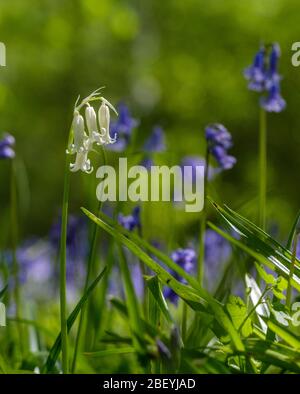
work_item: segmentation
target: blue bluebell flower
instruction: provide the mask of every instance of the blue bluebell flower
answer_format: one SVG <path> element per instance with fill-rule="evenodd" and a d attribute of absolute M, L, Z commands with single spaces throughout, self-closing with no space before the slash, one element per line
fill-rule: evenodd
<path fill-rule="evenodd" d="M 216 146 L 211 149 L 211 152 L 214 157 L 218 163 L 221 168 L 225 170 L 231 169 L 236 163 L 236 158 L 230 155 L 228 155 L 226 150 L 220 146 Z"/>
<path fill-rule="evenodd" d="M 0 159 L 11 159 L 15 157 L 15 152 L 13 148 L 13 147 L 15 143 L 15 139 L 12 135 L 8 134 L 5 134 L 3 138 L 0 141 Z"/>
<path fill-rule="evenodd" d="M 48 241 L 36 238 L 30 238 L 22 243 L 17 249 L 16 256 L 18 263 L 18 277 L 19 285 L 22 285 L 23 294 L 28 299 L 34 298 L 37 301 L 53 298 L 55 289 L 54 272 L 54 266 L 53 262 L 52 247 Z M 6 251 L 3 256 L 8 265 L 8 268 L 11 273 L 9 277 L 8 284 L 9 288 L 13 289 L 15 286 L 15 279 L 13 273 L 14 268 L 13 263 L 13 256 L 11 251 Z"/>
<path fill-rule="evenodd" d="M 253 64 L 245 69 L 244 73 L 245 79 L 249 80 L 248 87 L 251 91 L 252 90 L 260 92 L 264 90 L 265 86 L 266 75 L 265 64 L 265 54 L 266 50 L 262 46 L 256 54 L 254 58 Z"/>
<path fill-rule="evenodd" d="M 205 128 L 205 136 L 207 141 L 210 146 L 214 146 L 216 145 L 220 146 L 225 149 L 227 149 L 231 148 L 233 144 L 232 141 L 232 137 L 231 135 L 225 127 L 224 125 L 217 123 L 209 125 Z"/>
<path fill-rule="evenodd" d="M 116 136 L 116 142 L 113 144 L 106 147 L 111 150 L 120 152 L 125 150 L 130 141 L 131 136 L 132 134 L 132 130 L 138 126 L 139 122 L 131 116 L 129 109 L 124 103 L 120 103 L 117 107 L 118 112 L 119 116 L 117 120 L 111 124 L 111 134 Z"/>
<path fill-rule="evenodd" d="M 232 249 L 228 241 L 216 232 L 208 228 L 205 233 L 205 240 L 204 244 L 205 248 L 205 254 L 204 277 L 204 283 L 205 287 L 209 290 L 213 290 L 218 282 L 224 270 L 225 265 L 228 261 L 232 253 Z"/>
<path fill-rule="evenodd" d="M 281 112 L 286 106 L 286 102 L 282 97 L 280 93 L 280 88 L 279 83 L 274 82 L 272 86 L 270 88 L 268 92 L 268 96 L 266 97 L 262 97 L 260 100 L 261 107 L 265 109 L 268 112 Z"/>
<path fill-rule="evenodd" d="M 261 92 L 266 92 L 268 93 L 267 97 L 262 97 L 260 100 L 260 106 L 268 112 L 281 112 L 286 107 L 286 103 L 280 93 L 280 83 L 282 78 L 278 71 L 278 66 L 280 55 L 280 47 L 278 43 L 274 43 L 270 46 L 262 47 L 256 55 L 253 65 L 247 68 L 244 73 L 245 77 L 249 80 L 249 89 Z"/>
<path fill-rule="evenodd" d="M 232 156 L 228 155 L 227 151 L 233 144 L 231 135 L 228 131 L 223 125 L 219 124 L 210 124 L 205 129 L 205 134 L 208 146 L 209 151 L 213 156 L 215 158 L 221 169 L 227 170 L 232 168 L 236 164 L 236 159 Z"/>
<path fill-rule="evenodd" d="M 281 77 L 278 72 L 278 66 L 280 54 L 281 54 L 279 45 L 275 42 L 272 46 L 271 52 L 269 58 L 269 69 L 266 74 L 266 77 L 265 86 L 268 91 L 272 86 L 275 83 L 279 83 L 281 79 Z"/>
<path fill-rule="evenodd" d="M 149 153 L 160 152 L 164 151 L 166 149 L 165 142 L 165 137 L 163 129 L 159 126 L 155 126 L 152 131 L 152 132 L 150 136 L 146 141 L 144 145 L 144 150 Z"/>
<path fill-rule="evenodd" d="M 196 263 L 196 253 L 193 248 L 189 248 L 183 249 L 181 248 L 176 250 L 171 253 L 171 259 L 188 273 L 191 274 L 194 272 Z M 168 299 L 173 303 L 177 302 L 178 298 L 177 294 L 169 287 L 165 287 L 164 292 L 164 296 Z M 186 283 L 186 281 L 175 272 L 172 271 L 171 273 L 176 279 L 182 283 Z"/>
<path fill-rule="evenodd" d="M 133 231 L 135 228 L 139 229 L 141 228 L 140 213 L 140 206 L 136 206 L 130 215 L 124 216 L 121 212 L 118 216 L 118 223 L 122 226 L 127 230 L 129 231 Z"/>

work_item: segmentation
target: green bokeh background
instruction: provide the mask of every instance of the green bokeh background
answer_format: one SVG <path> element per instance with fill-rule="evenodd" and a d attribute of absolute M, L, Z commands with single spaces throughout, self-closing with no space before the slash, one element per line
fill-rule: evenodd
<path fill-rule="evenodd" d="M 46 233 L 61 204 L 65 145 L 72 116 L 72 107 L 78 94 L 87 95 L 98 86 L 106 86 L 105 96 L 114 103 L 123 100 L 130 106 L 135 117 L 142 121 L 137 134 L 137 141 L 143 141 L 155 123 L 164 127 L 168 141 L 168 150 L 179 158 L 187 154 L 203 154 L 205 150 L 203 137 L 205 124 L 216 121 L 223 123 L 232 132 L 235 144 L 232 153 L 239 159 L 236 167 L 222 176 L 217 195 L 233 208 L 243 208 L 248 217 L 256 217 L 257 169 L 258 95 L 248 91 L 241 72 L 251 62 L 260 42 L 279 41 L 282 51 L 280 70 L 283 76 L 282 93 L 287 102 L 287 108 L 282 114 L 268 114 L 268 215 L 271 224 L 278 222 L 282 238 L 286 233 L 299 207 L 300 129 L 299 109 L 300 99 L 300 69 L 291 65 L 291 44 L 300 40 L 299 31 L 300 6 L 298 0 L 184 0 L 134 0 L 130 1 L 112 0 L 0 0 L 0 41 L 5 43 L 7 50 L 7 66 L 0 69 L 0 130 L 12 132 L 17 140 L 17 155 L 25 164 L 31 196 L 24 195 L 23 236 Z M 9 163 L 2 161 L 0 165 L 0 234 L 4 233 L 7 227 L 9 171 Z M 75 175 L 71 202 L 73 211 L 83 203 L 84 197 L 80 175 Z M 19 166 L 20 177 L 26 186 L 24 169 Z"/>

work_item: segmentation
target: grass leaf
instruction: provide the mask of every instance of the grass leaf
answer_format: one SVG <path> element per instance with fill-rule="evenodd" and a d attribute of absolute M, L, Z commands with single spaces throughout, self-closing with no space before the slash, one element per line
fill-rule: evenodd
<path fill-rule="evenodd" d="M 73 325 L 83 306 L 86 302 L 93 291 L 102 278 L 107 268 L 104 268 L 94 281 L 91 284 L 81 298 L 69 316 L 67 320 L 67 327 L 69 333 Z M 58 358 L 61 351 L 61 334 L 60 332 L 56 339 L 54 344 L 51 349 L 45 364 L 41 371 L 44 373 L 48 373 L 52 371 Z"/>
<path fill-rule="evenodd" d="M 102 219 L 98 218 L 86 209 L 82 207 L 82 211 L 93 221 L 108 233 L 125 246 L 149 267 L 153 271 L 155 272 L 162 283 L 172 288 L 177 295 L 178 295 L 190 305 L 194 310 L 198 310 L 211 313 L 222 327 L 227 331 L 231 338 L 235 348 L 241 350 L 244 348 L 238 332 L 234 327 L 229 317 L 223 309 L 224 307 L 204 290 L 200 288 L 198 291 L 194 290 L 190 287 L 181 283 L 177 280 L 148 255 L 135 243 L 112 226 Z"/>

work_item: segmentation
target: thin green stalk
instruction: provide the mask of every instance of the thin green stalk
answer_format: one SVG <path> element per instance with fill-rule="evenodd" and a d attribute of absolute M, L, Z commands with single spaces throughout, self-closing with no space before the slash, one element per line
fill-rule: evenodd
<path fill-rule="evenodd" d="M 259 225 L 263 230 L 265 229 L 266 213 L 266 202 L 267 168 L 267 137 L 266 116 L 266 112 L 262 107 L 260 110 L 259 133 Z"/>
<path fill-rule="evenodd" d="M 84 292 L 87 290 L 91 277 L 93 270 L 95 260 L 96 256 L 97 246 L 98 242 L 99 228 L 95 223 L 93 226 L 93 230 L 91 246 L 88 259 L 86 279 L 85 278 Z M 86 310 L 88 304 L 85 304 L 81 311 L 79 323 L 75 342 L 75 346 L 71 369 L 71 373 L 75 373 L 78 351 L 80 347 L 81 339 L 83 330 L 85 314 Z M 105 166 L 107 161 L 106 156 L 105 151 L 102 146 L 103 164 Z M 102 208 L 102 201 L 99 201 L 97 212 L 100 212 Z"/>
<path fill-rule="evenodd" d="M 266 294 L 266 293 L 272 288 L 267 286 L 263 292 L 262 293 L 258 301 L 252 308 L 242 322 L 239 327 L 238 332 L 240 333 L 243 327 L 246 322 L 251 316 L 255 311 L 258 306 L 262 303 L 263 299 Z"/>
<path fill-rule="evenodd" d="M 291 306 L 292 288 L 292 280 L 294 272 L 295 264 L 296 260 L 297 248 L 299 239 L 299 235 L 300 234 L 296 233 L 294 239 L 293 246 L 291 263 L 289 273 L 288 284 L 286 296 L 286 305 L 289 310 Z"/>
<path fill-rule="evenodd" d="M 17 258 L 17 254 L 18 234 L 18 219 L 17 194 L 16 173 L 15 162 L 16 161 L 12 160 L 11 173 L 10 193 L 11 203 L 11 231 L 12 253 L 13 266 L 14 286 L 14 296 L 16 308 L 16 317 L 21 320 L 21 314 L 20 291 L 19 270 L 19 266 Z M 18 331 L 20 346 L 20 351 L 22 356 L 24 349 L 24 342 L 22 325 L 18 323 Z"/>
<path fill-rule="evenodd" d="M 204 269 L 205 245 L 205 232 L 206 228 L 207 210 L 207 195 L 208 175 L 209 163 L 210 155 L 209 150 L 207 147 L 206 154 L 205 164 L 204 181 L 204 204 L 202 212 L 202 214 L 200 222 L 200 238 L 199 242 L 198 265 L 198 279 L 201 287 L 203 283 Z"/>
<path fill-rule="evenodd" d="M 187 314 L 188 310 L 187 309 L 187 305 L 185 301 L 183 301 L 182 310 L 182 330 L 181 334 L 183 342 L 185 343 L 187 330 Z"/>
<path fill-rule="evenodd" d="M 60 312 L 61 333 L 62 347 L 62 370 L 64 374 L 68 374 L 68 343 L 67 320 L 67 314 L 66 281 L 66 252 L 67 232 L 68 210 L 69 199 L 70 181 L 70 160 L 68 155 L 66 155 L 64 181 L 63 201 L 62 210 L 61 228 L 60 247 Z"/>

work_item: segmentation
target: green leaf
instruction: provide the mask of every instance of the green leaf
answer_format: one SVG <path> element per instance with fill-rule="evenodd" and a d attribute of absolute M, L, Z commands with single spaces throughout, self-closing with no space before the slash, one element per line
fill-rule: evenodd
<path fill-rule="evenodd" d="M 255 306 L 255 313 L 256 313 L 262 329 L 266 334 L 267 328 L 267 327 L 263 319 L 263 317 L 268 317 L 270 316 L 270 312 L 268 307 L 264 301 L 262 292 L 261 291 L 255 280 L 251 275 L 247 274 L 246 273 L 245 279 L 247 287 L 251 289 L 250 294 L 250 298 L 254 308 Z"/>
<path fill-rule="evenodd" d="M 286 246 L 289 251 L 292 247 L 293 239 L 294 239 L 297 228 L 298 223 L 300 219 L 300 209 L 299 212 L 297 214 L 294 222 L 288 237 L 287 246 Z"/>
<path fill-rule="evenodd" d="M 236 329 L 239 330 L 241 326 L 243 326 L 242 327 L 241 331 L 243 336 L 246 337 L 252 334 L 253 330 L 252 329 L 252 325 L 250 317 L 247 318 L 247 308 L 245 304 L 241 298 L 236 296 L 231 295 L 229 298 L 228 302 L 226 305 L 226 307 L 230 315 L 232 321 Z"/>
<path fill-rule="evenodd" d="M 280 326 L 274 322 L 272 321 L 268 321 L 267 324 L 270 329 L 271 330 L 284 340 L 284 341 L 290 345 L 295 349 L 300 350 L 300 340 L 292 333 L 286 328 Z"/>
<path fill-rule="evenodd" d="M 274 285 L 276 281 L 275 277 L 271 274 L 268 274 L 261 266 L 261 265 L 256 262 L 255 263 L 255 264 L 257 271 L 259 275 L 264 281 L 267 284 Z"/>
<path fill-rule="evenodd" d="M 138 300 L 136 296 L 130 273 L 122 245 L 118 243 L 117 245 L 119 253 L 120 266 L 125 290 L 126 302 L 127 307 L 129 316 L 129 323 L 131 330 L 133 334 L 133 342 L 137 352 L 140 354 L 145 354 L 145 347 L 142 340 L 144 336 L 140 316 L 141 312 L 139 306 Z"/>
<path fill-rule="evenodd" d="M 87 289 L 69 316 L 67 320 L 67 326 L 68 334 L 71 329 L 84 304 L 85 304 L 95 288 L 102 278 L 106 270 L 105 267 L 102 271 Z M 48 373 L 52 371 L 58 358 L 61 351 L 61 333 L 59 333 L 50 351 L 47 359 L 45 364 L 42 369 L 42 373 Z"/>
<path fill-rule="evenodd" d="M 150 277 L 146 278 L 146 282 L 149 289 L 158 306 L 165 318 L 166 318 L 167 322 L 172 323 L 173 319 L 171 315 L 166 301 L 163 295 L 161 290 L 157 275 L 153 277 Z"/>
<path fill-rule="evenodd" d="M 223 306 L 207 293 L 204 289 L 200 288 L 196 290 L 188 286 L 181 283 L 177 280 L 148 255 L 134 242 L 105 221 L 102 219 L 98 218 L 86 209 L 82 207 L 82 211 L 93 221 L 125 246 L 150 268 L 150 269 L 156 273 L 160 281 L 174 290 L 174 292 L 190 305 L 192 309 L 202 311 L 208 313 L 208 308 L 220 325 L 227 331 L 231 338 L 234 345 L 237 349 L 243 349 L 243 345 L 238 332 L 236 330 L 230 320 L 228 315 L 223 311 Z"/>
<path fill-rule="evenodd" d="M 267 266 L 275 272 L 278 273 L 286 279 L 289 279 L 289 269 L 292 256 L 291 252 L 280 244 L 266 233 L 254 224 L 226 206 L 222 207 L 214 202 L 212 202 L 213 205 L 222 217 L 230 226 L 233 230 L 239 234 L 240 240 L 233 237 L 220 229 L 211 223 L 209 223 L 209 226 L 233 244 L 237 246 L 251 256 L 257 261 Z M 292 286 L 300 291 L 300 261 L 296 259 L 294 275 L 292 281 Z"/>
<path fill-rule="evenodd" d="M 254 338 L 249 338 L 244 342 L 247 354 L 250 355 L 257 360 L 259 360 L 269 365 L 273 365 L 279 367 L 284 370 L 287 371 L 298 373 L 300 372 L 300 353 L 289 347 L 279 343 L 264 340 L 264 341 L 259 340 Z"/>
<path fill-rule="evenodd" d="M 145 249 L 148 253 L 155 256 L 157 260 L 161 262 L 165 265 L 172 271 L 176 272 L 180 277 L 184 278 L 191 287 L 199 292 L 204 292 L 199 283 L 194 277 L 190 275 L 181 267 L 172 260 L 169 256 L 165 254 L 160 250 L 156 248 L 145 240 L 140 237 L 135 233 L 127 230 L 122 226 L 121 226 L 109 217 L 103 213 L 99 211 L 99 218 L 106 223 L 111 226 L 121 234 L 125 235 L 136 244 L 141 248 Z M 83 212 L 86 209 L 82 208 Z M 88 215 L 87 210 L 86 214 Z"/>

